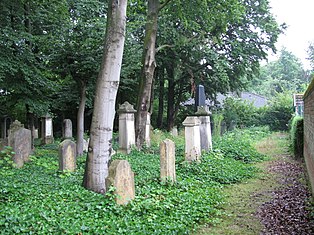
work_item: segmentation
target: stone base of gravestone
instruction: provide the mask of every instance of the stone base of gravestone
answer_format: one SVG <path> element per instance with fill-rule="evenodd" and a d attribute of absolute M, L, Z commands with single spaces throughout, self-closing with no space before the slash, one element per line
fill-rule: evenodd
<path fill-rule="evenodd" d="M 116 203 L 120 205 L 124 205 L 128 203 L 135 198 L 134 174 L 131 169 L 130 164 L 125 160 L 115 160 L 113 161 L 112 161 L 109 167 L 109 174 L 107 179 L 106 180 L 106 184 L 107 190 L 112 185 L 115 189 L 114 193 L 116 196 Z"/>
<path fill-rule="evenodd" d="M 76 167 L 76 144 L 72 141 L 68 139 L 67 139 L 60 143 L 59 148 L 59 170 L 62 171 L 67 171 L 71 172 L 75 171 Z"/>
<path fill-rule="evenodd" d="M 11 124 L 8 137 L 8 145 L 14 149 L 12 150 L 16 153 L 15 154 L 12 159 L 15 164 L 17 168 L 19 168 L 23 167 L 24 163 L 28 161 L 29 161 L 29 155 L 31 154 L 32 150 L 32 142 L 31 131 L 27 129 L 25 129 L 23 125 L 18 121 L 16 120 Z"/>
<path fill-rule="evenodd" d="M 130 153 L 133 146 L 135 146 L 135 134 L 134 117 L 134 113 L 136 113 L 136 111 L 132 105 L 126 101 L 121 105 L 119 107 L 118 111 L 117 111 L 119 115 L 119 148 L 118 152 L 125 154 L 129 154 Z"/>
<path fill-rule="evenodd" d="M 212 150 L 212 138 L 210 122 L 210 116 L 200 116 L 198 117 L 201 123 L 200 124 L 200 136 L 201 146 L 201 150 L 208 151 Z"/>
<path fill-rule="evenodd" d="M 200 121 L 197 117 L 193 116 L 194 117 L 190 116 L 184 120 L 183 124 L 185 128 L 185 160 L 188 161 L 200 161 L 201 156 L 200 135 Z"/>
<path fill-rule="evenodd" d="M 160 174 L 161 182 L 169 182 L 173 183 L 176 182 L 176 178 L 175 159 L 175 144 L 172 140 L 166 139 L 160 143 Z"/>

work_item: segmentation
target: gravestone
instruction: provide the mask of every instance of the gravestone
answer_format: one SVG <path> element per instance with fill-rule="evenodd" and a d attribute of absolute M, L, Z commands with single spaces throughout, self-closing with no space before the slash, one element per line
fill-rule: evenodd
<path fill-rule="evenodd" d="M 63 124 L 63 138 L 66 139 L 71 139 L 73 137 L 72 132 L 72 121 L 69 119 L 64 119 Z"/>
<path fill-rule="evenodd" d="M 171 134 L 172 136 L 177 137 L 178 135 L 178 130 L 177 126 L 174 126 L 171 130 Z"/>
<path fill-rule="evenodd" d="M 54 142 L 53 133 L 53 129 L 52 118 L 48 115 L 42 117 L 41 133 L 42 143 L 45 144 L 50 144 Z"/>
<path fill-rule="evenodd" d="M 150 147 L 151 145 L 151 141 L 150 137 L 151 133 L 151 115 L 148 111 L 146 114 L 147 116 L 145 130 L 145 143 L 147 147 Z"/>
<path fill-rule="evenodd" d="M 116 160 L 112 161 L 109 167 L 109 174 L 107 180 L 106 178 L 106 183 L 107 191 L 111 185 L 115 188 L 114 194 L 116 195 L 116 203 L 120 205 L 124 205 L 128 203 L 135 198 L 134 174 L 131 169 L 130 164 L 125 160 Z"/>
<path fill-rule="evenodd" d="M 36 139 L 40 136 L 38 134 L 38 129 L 36 129 L 35 128 L 34 132 L 33 136 L 34 134 L 33 138 Z"/>
<path fill-rule="evenodd" d="M 201 154 L 200 135 L 200 121 L 197 117 L 193 116 L 189 116 L 184 120 L 183 125 L 185 128 L 185 160 L 188 161 L 200 161 Z"/>
<path fill-rule="evenodd" d="M 87 140 L 83 139 L 83 150 L 84 152 L 88 152 L 88 148 L 89 142 L 90 139 L 88 138 Z"/>
<path fill-rule="evenodd" d="M 124 153 L 130 153 L 132 147 L 135 146 L 135 134 L 134 117 L 134 113 L 136 113 L 136 111 L 130 103 L 126 102 L 123 103 L 123 104 L 119 106 L 118 112 L 119 116 L 119 150 L 117 151 Z"/>
<path fill-rule="evenodd" d="M 203 107 L 203 110 L 204 108 L 207 113 L 208 111 L 208 106 L 206 104 L 206 99 L 205 90 L 203 85 L 198 85 L 196 90 L 195 99 L 195 110 L 196 112 L 199 111 L 200 106 L 201 107 Z"/>
<path fill-rule="evenodd" d="M 160 143 L 160 174 L 161 182 L 165 182 L 169 181 L 173 183 L 176 182 L 176 178 L 175 159 L 175 144 L 172 140 L 166 139 Z"/>
<path fill-rule="evenodd" d="M 60 143 L 59 148 L 59 170 L 62 171 L 67 171 L 71 172 L 75 171 L 76 167 L 76 146 L 75 142 L 74 142 L 69 139 L 65 139 L 64 141 Z"/>
<path fill-rule="evenodd" d="M 13 158 L 14 163 L 15 163 L 17 168 L 19 168 L 23 167 L 24 163 L 28 161 L 29 161 L 29 155 L 31 154 L 32 148 L 32 142 L 31 131 L 27 129 L 25 129 L 23 124 L 16 120 L 10 126 L 8 138 L 8 145 L 12 147 L 15 154 Z"/>

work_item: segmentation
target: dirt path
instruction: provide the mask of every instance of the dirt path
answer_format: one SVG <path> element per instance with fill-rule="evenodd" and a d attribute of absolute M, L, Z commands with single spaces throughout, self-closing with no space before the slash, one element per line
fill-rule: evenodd
<path fill-rule="evenodd" d="M 202 228 L 197 234 L 230 234 L 234 235 L 259 234 L 288 234 L 286 235 L 294 234 L 299 235 L 314 234 L 314 220 L 310 218 L 312 207 L 310 209 L 310 197 L 309 190 L 306 185 L 304 170 L 304 164 L 293 159 L 289 154 L 287 135 L 277 133 L 266 139 L 258 143 L 255 147 L 260 151 L 271 158 L 267 161 L 256 164 L 262 170 L 258 177 L 247 181 L 241 184 L 233 185 L 225 189 L 228 196 L 227 201 L 223 208 L 225 213 L 221 217 L 221 221 L 217 221 L 217 225 Z M 314 212 L 312 210 L 312 217 Z"/>

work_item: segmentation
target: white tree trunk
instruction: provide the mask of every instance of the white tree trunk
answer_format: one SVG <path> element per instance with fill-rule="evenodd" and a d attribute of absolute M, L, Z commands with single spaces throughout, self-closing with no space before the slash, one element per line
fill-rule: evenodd
<path fill-rule="evenodd" d="M 108 163 L 110 159 L 113 123 L 115 114 L 115 104 L 116 96 L 119 84 L 121 66 L 124 44 L 125 34 L 126 14 L 127 0 L 110 0 L 108 7 L 108 15 L 103 58 L 100 72 L 97 80 L 97 84 L 92 121 L 90 132 L 90 140 L 88 150 L 88 155 L 86 163 L 83 183 L 84 187 L 95 192 L 102 193 L 106 192 L 105 180 L 108 175 Z"/>
<path fill-rule="evenodd" d="M 84 135 L 84 117 L 86 101 L 87 100 L 86 93 L 86 84 L 85 82 L 81 82 L 80 93 L 80 100 L 79 107 L 77 115 L 77 142 L 76 146 L 77 150 L 77 156 L 79 156 L 83 155 L 83 149 L 84 141 L 83 143 Z"/>

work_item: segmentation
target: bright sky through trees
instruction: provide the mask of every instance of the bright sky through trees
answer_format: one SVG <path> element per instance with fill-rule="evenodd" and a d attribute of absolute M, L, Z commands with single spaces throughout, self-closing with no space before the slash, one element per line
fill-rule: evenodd
<path fill-rule="evenodd" d="M 279 52 L 283 46 L 287 48 L 287 50 L 292 52 L 296 56 L 300 58 L 306 69 L 310 68 L 309 62 L 306 60 L 307 56 L 307 52 L 306 51 L 309 45 L 309 42 L 314 40 L 313 20 L 312 20 L 314 5 L 314 0 L 270 0 L 270 6 L 272 7 L 272 11 L 276 18 L 279 24 L 286 23 L 288 27 L 285 33 L 279 37 L 278 43 L 276 45 Z M 269 60 L 275 59 L 278 55 L 278 52 L 277 55 L 270 55 Z"/>

